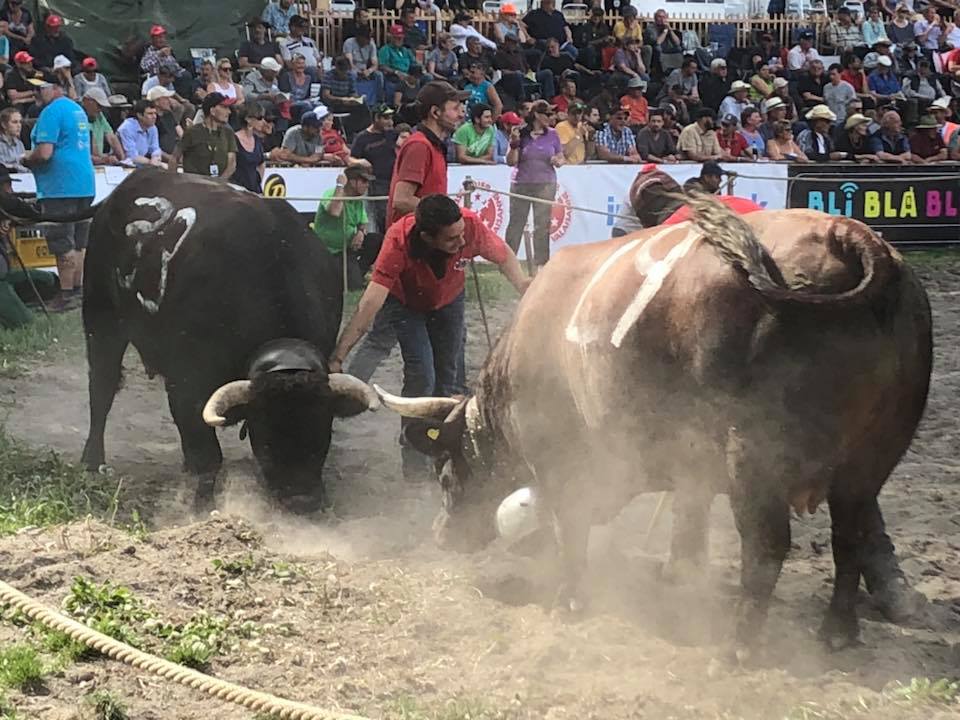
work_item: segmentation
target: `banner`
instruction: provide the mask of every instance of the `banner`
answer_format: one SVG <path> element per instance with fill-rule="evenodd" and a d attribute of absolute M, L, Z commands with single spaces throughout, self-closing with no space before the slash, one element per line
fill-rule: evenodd
<path fill-rule="evenodd" d="M 861 165 L 790 165 L 789 207 L 814 209 L 831 214 L 855 218 L 864 222 L 888 241 L 897 243 L 960 242 L 960 165 L 950 164 L 877 166 Z"/>

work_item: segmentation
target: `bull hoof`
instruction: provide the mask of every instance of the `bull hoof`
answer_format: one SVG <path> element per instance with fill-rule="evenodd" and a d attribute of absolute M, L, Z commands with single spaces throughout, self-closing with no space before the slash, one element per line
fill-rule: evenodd
<path fill-rule="evenodd" d="M 305 494 L 301 495 L 287 497 L 282 500 L 281 504 L 284 510 L 292 514 L 305 516 L 325 511 L 328 506 L 325 499 L 325 495 L 321 494 Z"/>
<path fill-rule="evenodd" d="M 838 651 L 861 646 L 862 644 L 859 639 L 859 626 L 855 613 L 839 613 L 829 609 L 818 632 L 818 639 L 831 651 Z"/>
<path fill-rule="evenodd" d="M 914 618 L 920 614 L 928 603 L 926 596 L 912 587 L 903 580 L 893 582 L 871 596 L 877 608 L 885 618 L 894 623 L 904 623 Z"/>
<path fill-rule="evenodd" d="M 194 498 L 194 511 L 197 516 L 205 516 L 215 509 L 215 496 L 217 476 L 216 472 L 204 473 L 197 476 L 197 487 Z"/>
<path fill-rule="evenodd" d="M 692 559 L 684 558 L 677 559 L 671 558 L 661 566 L 660 577 L 666 583 L 677 586 L 697 585 L 703 582 L 705 569 L 704 564 Z"/>

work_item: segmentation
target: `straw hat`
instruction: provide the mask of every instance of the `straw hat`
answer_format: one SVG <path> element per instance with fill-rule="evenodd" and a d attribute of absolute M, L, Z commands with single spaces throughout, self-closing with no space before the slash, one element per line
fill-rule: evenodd
<path fill-rule="evenodd" d="M 730 89 L 727 94 L 730 95 L 740 91 L 749 91 L 751 86 L 747 83 L 740 80 L 735 80 L 731 85 Z"/>
<path fill-rule="evenodd" d="M 804 116 L 810 120 L 824 119 L 832 122 L 836 120 L 836 115 L 831 111 L 827 105 L 821 104 L 817 104 Z"/>
<path fill-rule="evenodd" d="M 855 113 L 846 118 L 844 125 L 844 129 L 849 130 L 856 126 L 871 122 L 871 119 L 860 113 Z"/>

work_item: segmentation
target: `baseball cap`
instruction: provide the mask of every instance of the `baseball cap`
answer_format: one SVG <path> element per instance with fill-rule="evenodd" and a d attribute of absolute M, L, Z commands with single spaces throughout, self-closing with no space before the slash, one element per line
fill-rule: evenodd
<path fill-rule="evenodd" d="M 405 33 L 403 26 L 399 24 L 394 24 L 390 26 L 389 31 L 390 35 L 397 37 L 403 37 Z"/>
<path fill-rule="evenodd" d="M 727 174 L 718 163 L 710 161 L 703 163 L 701 170 L 700 176 L 710 175 L 713 176 L 719 176 Z"/>
<path fill-rule="evenodd" d="M 63 22 L 61 17 L 55 14 L 51 14 L 47 16 L 45 21 L 45 25 L 53 28 L 62 26 Z"/>
<path fill-rule="evenodd" d="M 93 87 L 86 91 L 82 97 L 83 100 L 89 99 L 94 101 L 102 107 L 109 108 L 111 104 L 105 92 L 100 87 Z M 151 99 L 148 92 L 148 99 Z"/>
<path fill-rule="evenodd" d="M 814 36 L 812 32 L 808 31 L 803 31 L 799 33 L 798 38 L 800 40 L 813 40 Z"/>
<path fill-rule="evenodd" d="M 381 103 L 376 105 L 372 109 L 372 114 L 376 117 L 384 117 L 388 116 L 393 115 L 395 111 L 388 105 Z"/>
<path fill-rule="evenodd" d="M 166 29 L 161 25 L 153 25 L 150 30 L 150 35 L 155 37 L 166 34 Z"/>
<path fill-rule="evenodd" d="M 737 125 L 739 122 L 738 118 L 732 114 L 725 114 L 721 120 L 721 124 L 726 125 Z"/>
<path fill-rule="evenodd" d="M 305 112 L 301 117 L 301 125 L 305 127 L 322 127 L 321 118 L 312 110 Z"/>
<path fill-rule="evenodd" d="M 153 102 L 161 98 L 173 97 L 176 93 L 160 85 L 158 85 L 149 90 L 146 96 L 146 100 Z"/>
<path fill-rule="evenodd" d="M 260 64 L 262 69 L 270 71 L 279 72 L 282 68 L 280 64 L 272 57 L 267 57 L 262 60 Z"/>
<path fill-rule="evenodd" d="M 320 104 L 315 106 L 312 112 L 318 119 L 322 121 L 326 116 L 330 114 L 330 110 L 325 104 Z"/>
<path fill-rule="evenodd" d="M 70 68 L 72 65 L 71 61 L 65 56 L 61 54 L 55 57 L 53 63 L 53 69 L 55 70 L 65 68 Z"/>
<path fill-rule="evenodd" d="M 512 111 L 503 113 L 500 117 L 500 121 L 507 126 L 518 126 L 523 124 L 523 121 L 518 114 Z"/>
<path fill-rule="evenodd" d="M 222 94 L 218 92 L 213 92 L 207 94 L 203 99 L 201 108 L 205 116 L 210 112 L 209 111 L 225 102 L 227 98 Z"/>
<path fill-rule="evenodd" d="M 92 57 L 88 57 L 83 60 L 81 64 L 84 69 L 94 70 L 98 68 L 98 64 L 96 59 Z"/>
<path fill-rule="evenodd" d="M 374 175 L 370 172 L 362 165 L 352 165 L 345 169 L 344 174 L 347 179 L 353 179 L 360 178 L 368 181 L 372 181 L 375 179 Z"/>
<path fill-rule="evenodd" d="M 421 116 L 425 117 L 427 112 L 431 107 L 440 106 L 449 101 L 462 101 L 470 97 L 470 93 L 465 91 L 458 91 L 451 85 L 444 81 L 432 81 L 425 84 L 418 93 L 416 100 Z"/>
<path fill-rule="evenodd" d="M 511 3 L 506 3 L 500 6 L 500 12 L 504 14 L 510 14 L 517 15 L 517 9 L 515 5 Z"/>
<path fill-rule="evenodd" d="M 30 63 L 34 61 L 34 57 L 24 50 L 22 50 L 17 52 L 14 56 L 14 63 Z"/>

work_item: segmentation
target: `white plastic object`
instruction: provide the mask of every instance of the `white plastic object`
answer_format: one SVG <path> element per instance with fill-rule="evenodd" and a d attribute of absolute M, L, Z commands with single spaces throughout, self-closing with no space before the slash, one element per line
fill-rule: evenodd
<path fill-rule="evenodd" d="M 514 492 L 502 501 L 497 511 L 496 517 L 498 532 L 501 537 L 511 542 L 517 542 L 538 531 L 540 527 L 536 493 L 530 487 L 524 487 Z"/>

